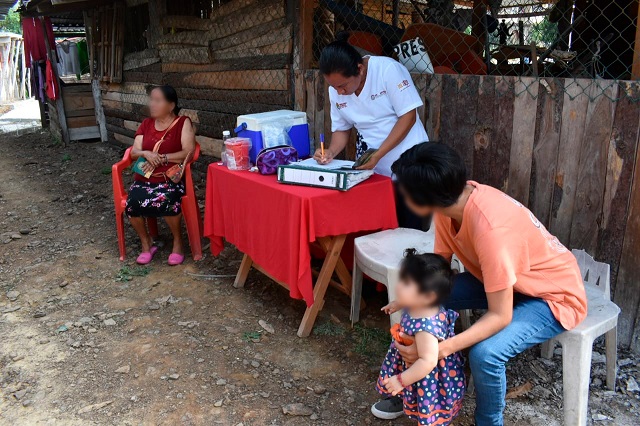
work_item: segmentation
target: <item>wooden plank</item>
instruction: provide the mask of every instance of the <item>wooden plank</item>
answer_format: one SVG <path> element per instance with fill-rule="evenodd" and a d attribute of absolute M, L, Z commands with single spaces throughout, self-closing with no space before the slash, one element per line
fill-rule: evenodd
<path fill-rule="evenodd" d="M 640 275 L 640 262 L 638 262 L 638 255 L 640 251 L 640 156 L 636 153 L 634 174 L 630 199 L 628 217 L 626 225 L 614 300 L 622 310 L 618 320 L 618 334 L 620 345 L 630 347 L 636 351 L 640 350 L 637 332 L 633 330 L 639 325 L 638 316 L 640 312 L 640 293 L 637 279 Z"/>
<path fill-rule="evenodd" d="M 135 133 L 137 132 L 122 127 L 110 124 L 106 124 L 106 127 L 109 132 L 120 134 L 130 138 L 135 139 Z"/>
<path fill-rule="evenodd" d="M 588 96 L 584 92 L 592 84 L 590 80 L 577 79 L 565 87 L 560 138 L 560 142 L 550 223 L 550 231 L 564 244 L 569 246 L 570 228 L 574 208 L 577 183 L 578 160 L 583 137 L 587 110 L 589 102 Z"/>
<path fill-rule="evenodd" d="M 224 113 L 230 114 L 241 115 L 286 109 L 290 109 L 288 105 L 275 105 L 252 103 L 233 103 L 221 101 L 193 100 L 185 99 L 179 101 L 182 107 L 200 111 Z"/>
<path fill-rule="evenodd" d="M 425 115 L 424 122 L 428 136 L 431 141 L 440 141 L 441 104 L 442 94 L 442 75 L 432 74 L 434 75 L 425 75 L 427 85 L 426 96 L 424 100 L 425 104 Z"/>
<path fill-rule="evenodd" d="M 251 92 L 234 90 L 216 89 L 207 90 L 182 87 L 176 87 L 181 103 L 184 99 L 218 101 L 232 103 L 253 103 L 275 105 L 292 105 L 291 93 L 288 91 L 257 91 Z"/>
<path fill-rule="evenodd" d="M 133 145 L 134 141 L 134 139 L 123 135 L 118 133 L 114 133 L 113 136 L 115 140 L 121 143 L 128 145 Z"/>
<path fill-rule="evenodd" d="M 476 125 L 473 140 L 474 149 L 473 156 L 473 169 L 468 171 L 472 179 L 480 183 L 486 184 L 490 181 L 489 166 L 491 159 L 492 147 L 495 143 L 496 126 L 499 126 L 494 117 L 497 112 L 497 108 L 493 105 L 496 99 L 495 92 L 496 77 L 492 76 L 480 76 L 478 85 Z M 469 98 L 471 103 L 473 98 Z"/>
<path fill-rule="evenodd" d="M 129 120 L 134 121 L 138 121 L 140 122 L 149 116 L 144 114 L 140 111 L 133 112 L 129 111 L 125 111 L 121 109 L 115 108 L 111 108 L 105 107 L 104 110 L 105 115 L 105 119 L 108 123 L 109 118 L 116 118 Z"/>
<path fill-rule="evenodd" d="M 199 118 L 199 114 L 198 111 L 192 109 L 188 109 L 183 107 L 180 111 L 178 115 L 183 116 L 189 117 L 190 120 L 194 123 L 198 123 L 200 122 Z"/>
<path fill-rule="evenodd" d="M 495 120 L 496 124 L 494 141 L 490 148 L 489 177 L 488 184 L 494 187 L 505 191 L 509 173 L 510 152 L 512 144 L 514 105 L 515 96 L 514 89 L 515 77 L 500 76 L 502 77 L 497 77 L 495 90 L 496 96 L 497 109 L 495 113 Z"/>
<path fill-rule="evenodd" d="M 247 58 L 265 55 L 290 54 L 292 43 L 291 39 L 286 39 L 284 40 L 273 44 L 240 50 L 226 50 L 213 52 L 213 60 L 221 60 L 239 58 Z M 249 61 L 254 59 L 253 58 L 245 60 Z"/>
<path fill-rule="evenodd" d="M 284 69 L 289 65 L 290 59 L 289 55 L 285 54 L 275 54 L 273 55 L 266 55 L 255 57 L 241 57 L 237 56 L 231 59 L 216 60 L 214 63 L 206 63 L 198 64 L 194 62 L 188 63 L 162 63 L 162 69 L 164 73 L 227 71 L 235 71 L 239 69 L 245 70 L 278 69 Z"/>
<path fill-rule="evenodd" d="M 575 197 L 575 205 L 571 222 L 570 247 L 583 249 L 590 253 L 596 253 L 598 232 L 602 219 L 602 212 L 606 177 L 609 143 L 614 119 L 615 103 L 611 100 L 617 97 L 617 84 L 613 81 L 595 80 L 589 89 L 591 102 L 589 102 L 578 165 L 577 187 Z"/>
<path fill-rule="evenodd" d="M 634 80 L 640 79 L 640 6 L 637 2 L 633 2 L 634 7 L 637 9 L 637 14 L 635 22 L 636 22 L 636 27 L 633 58 L 631 78 Z"/>
<path fill-rule="evenodd" d="M 635 100 L 640 99 L 640 84 L 629 82 L 619 82 L 619 98 L 614 116 L 614 121 L 609 143 L 602 215 L 602 221 L 598 235 L 598 247 L 596 253 L 598 260 L 610 264 L 612 288 L 614 295 L 617 288 L 616 281 L 620 260 L 629 210 L 629 203 L 632 185 L 634 162 L 639 134 L 640 112 L 640 104 Z"/>
<path fill-rule="evenodd" d="M 509 176 L 507 184 L 507 193 L 511 196 L 525 205 L 529 205 L 529 198 L 531 175 L 532 159 L 536 126 L 537 100 L 539 88 L 538 80 L 534 78 L 520 77 L 515 83 L 514 89 L 516 96 L 514 100 L 513 125 L 511 141 L 511 150 L 509 164 Z"/>
<path fill-rule="evenodd" d="M 196 135 L 196 140 L 201 146 L 201 151 L 203 155 L 211 156 L 219 159 L 222 151 L 223 143 L 222 139 L 211 138 L 200 135 Z"/>
<path fill-rule="evenodd" d="M 67 117 L 67 125 L 70 129 L 74 128 L 89 127 L 97 125 L 95 115 L 90 116 L 78 117 Z"/>
<path fill-rule="evenodd" d="M 294 70 L 294 110 L 299 111 L 307 111 L 307 106 L 306 85 L 304 76 L 305 72 L 301 70 Z"/>
<path fill-rule="evenodd" d="M 90 126 L 88 127 L 73 128 L 69 129 L 69 136 L 70 140 L 75 140 L 100 139 L 100 131 L 98 126 Z"/>
<path fill-rule="evenodd" d="M 123 81 L 128 82 L 144 82 L 150 84 L 157 85 L 161 85 L 163 82 L 163 74 L 160 72 L 144 72 L 128 71 L 123 72 Z"/>
<path fill-rule="evenodd" d="M 72 94 L 64 96 L 62 100 L 64 105 L 64 108 L 70 110 L 75 110 L 94 109 L 95 105 L 93 97 L 91 93 L 86 94 L 82 93 L 80 94 Z"/>
<path fill-rule="evenodd" d="M 563 80 L 555 79 L 541 79 L 538 94 L 538 99 L 536 119 L 536 129 L 533 153 L 532 175 L 530 189 L 529 208 L 545 226 L 549 228 L 549 221 L 553 196 L 559 145 L 560 141 L 561 121 L 564 97 L 563 96 L 564 91 Z"/>
<path fill-rule="evenodd" d="M 474 99 L 478 93 L 479 77 L 466 75 L 443 75 L 443 94 L 442 109 L 447 112 L 442 118 L 442 125 L 441 134 L 448 136 L 441 141 L 451 146 L 462 156 L 468 172 L 473 171 L 474 137 L 476 125 L 477 104 L 468 100 Z"/>
<path fill-rule="evenodd" d="M 160 62 L 160 57 L 145 58 L 137 59 L 133 60 L 125 61 L 123 66 L 123 70 L 126 71 L 142 68 L 150 65 L 155 64 Z"/>
<path fill-rule="evenodd" d="M 163 35 L 158 42 L 158 46 L 163 46 L 168 47 L 171 45 L 194 46 L 203 46 L 205 47 L 209 45 L 210 39 L 207 35 L 207 31 L 181 31 L 183 32 L 170 33 Z"/>
<path fill-rule="evenodd" d="M 137 131 L 137 130 L 141 124 L 141 122 L 129 120 L 123 120 L 122 126 L 126 129 L 130 130 Z"/>
<path fill-rule="evenodd" d="M 248 48 L 252 48 L 269 45 L 282 40 L 291 38 L 291 25 L 287 25 L 285 18 L 275 20 L 261 23 L 250 28 L 227 37 L 213 40 L 208 44 L 212 51 L 224 50 L 233 48 L 240 50 Z"/>
<path fill-rule="evenodd" d="M 158 50 L 161 59 L 163 63 L 175 62 L 177 63 L 200 64 L 206 64 L 211 62 L 210 51 L 208 47 L 194 47 L 180 46 L 182 47 L 168 49 L 161 45 Z"/>
<path fill-rule="evenodd" d="M 236 90 L 289 90 L 289 70 L 253 70 L 251 71 L 238 71 L 233 73 L 223 72 L 211 72 L 189 73 L 184 74 L 178 73 L 167 74 L 166 79 L 167 83 L 177 86 L 196 88 L 202 88 Z"/>
<path fill-rule="evenodd" d="M 213 21 L 219 21 L 228 17 L 232 14 L 236 14 L 238 10 L 252 5 L 261 0 L 234 0 L 221 5 L 220 5 L 212 10 L 209 18 Z"/>
<path fill-rule="evenodd" d="M 426 106 L 425 100 L 427 91 L 427 81 L 426 74 L 415 74 L 411 76 L 415 86 L 415 87 L 419 95 L 423 102 L 423 105 L 417 109 L 417 113 L 418 117 L 424 126 L 424 118 L 425 114 Z"/>
<path fill-rule="evenodd" d="M 76 117 L 83 117 L 90 116 L 95 117 L 95 109 L 85 109 L 83 110 L 67 111 L 66 114 L 67 118 Z"/>
<path fill-rule="evenodd" d="M 305 70 L 310 68 L 313 58 L 313 22 L 314 0 L 301 0 L 298 2 L 297 15 L 295 25 L 294 52 L 293 59 L 294 67 Z"/>

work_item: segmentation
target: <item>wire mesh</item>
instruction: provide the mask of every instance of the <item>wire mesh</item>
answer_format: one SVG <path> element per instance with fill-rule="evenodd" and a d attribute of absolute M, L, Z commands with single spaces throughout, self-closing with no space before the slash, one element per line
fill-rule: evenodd
<path fill-rule="evenodd" d="M 414 74 L 490 75 L 500 77 L 519 94 L 541 79 L 556 78 L 568 79 L 562 87 L 571 96 L 585 95 L 591 99 L 601 96 L 628 96 L 628 92 L 604 90 L 616 81 L 640 78 L 640 55 L 634 55 L 639 0 L 356 0 L 316 0 L 314 14 L 314 59 L 318 59 L 323 48 L 338 37 L 345 38 L 364 54 L 392 56 L 402 63 Z M 583 91 L 567 90 L 574 84 L 578 85 Z M 595 80 L 602 81 L 596 86 L 592 85 Z"/>

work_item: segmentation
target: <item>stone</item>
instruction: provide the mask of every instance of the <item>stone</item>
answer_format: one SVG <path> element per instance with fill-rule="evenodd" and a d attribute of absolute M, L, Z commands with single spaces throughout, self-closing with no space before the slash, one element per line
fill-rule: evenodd
<path fill-rule="evenodd" d="M 170 375 L 169 374 L 168 379 L 172 380 L 176 380 L 179 379 L 180 375 L 175 373 Z"/>
<path fill-rule="evenodd" d="M 313 421 L 318 420 L 319 416 L 318 415 L 314 413 L 314 415 L 313 413 L 310 417 L 310 421 L 311 420 Z"/>
<path fill-rule="evenodd" d="M 627 381 L 627 383 L 626 390 L 629 392 L 640 392 L 640 387 L 634 377 L 630 377 Z"/>
<path fill-rule="evenodd" d="M 59 287 L 62 288 L 66 287 L 69 284 L 68 281 L 65 280 L 63 281 L 60 283 L 59 282 Z"/>
<path fill-rule="evenodd" d="M 611 419 L 607 416 L 599 413 L 596 413 L 592 415 L 593 422 L 594 421 L 604 421 L 609 420 Z"/>
<path fill-rule="evenodd" d="M 86 406 L 80 409 L 77 413 L 78 414 L 83 414 L 97 410 L 105 407 L 113 403 L 112 399 L 111 401 L 107 401 L 99 403 Z"/>
<path fill-rule="evenodd" d="M 292 403 L 283 406 L 282 409 L 283 413 L 294 416 L 310 416 L 313 414 L 313 410 L 309 407 L 301 403 Z"/>
<path fill-rule="evenodd" d="M 98 330 L 94 328 L 89 328 L 88 327 L 87 332 L 92 333 L 96 333 Z"/>
<path fill-rule="evenodd" d="M 325 387 L 321 385 L 318 385 L 313 388 L 314 393 L 318 395 L 322 395 L 323 394 L 327 391 Z"/>
<path fill-rule="evenodd" d="M 22 238 L 21 234 L 17 233 L 12 233 L 10 236 L 11 239 L 13 240 L 17 240 Z"/>
<path fill-rule="evenodd" d="M 274 327 L 270 324 L 267 322 L 263 320 L 259 320 L 258 322 L 261 327 L 266 331 L 271 334 L 274 334 L 275 332 Z"/>
<path fill-rule="evenodd" d="M 114 320 L 111 318 L 104 320 L 104 325 L 109 326 L 115 326 L 116 324 L 115 320 Z"/>
<path fill-rule="evenodd" d="M 216 385 L 221 386 L 223 386 L 227 384 L 227 381 L 224 379 L 219 379 L 216 381 Z"/>
<path fill-rule="evenodd" d="M 33 314 L 33 318 L 41 318 L 47 315 L 46 314 L 46 313 L 42 311 L 37 311 Z"/>
<path fill-rule="evenodd" d="M 634 364 L 634 360 L 627 358 L 623 359 L 618 361 L 618 365 L 620 368 L 625 367 L 629 365 L 633 365 Z"/>
<path fill-rule="evenodd" d="M 13 290 L 6 293 L 7 298 L 11 301 L 13 301 L 17 300 L 21 293 L 17 291 Z"/>
<path fill-rule="evenodd" d="M 130 366 L 128 365 L 124 365 L 126 366 L 119 367 L 119 368 L 115 370 L 115 373 L 128 374 L 130 371 Z"/>
<path fill-rule="evenodd" d="M 17 391 L 12 395 L 18 400 L 20 400 L 25 396 L 28 391 L 27 389 L 22 389 Z"/>
<path fill-rule="evenodd" d="M 251 361 L 251 366 L 255 368 L 256 368 L 260 367 L 260 363 L 257 361 Z"/>
<path fill-rule="evenodd" d="M 592 364 L 602 364 L 606 363 L 606 357 L 605 355 L 595 351 L 592 354 Z"/>
<path fill-rule="evenodd" d="M 27 228 L 24 228 L 19 231 L 21 233 L 19 234 L 25 235 L 29 235 L 31 232 L 31 230 Z"/>
<path fill-rule="evenodd" d="M 214 404 L 215 407 L 221 407 L 223 404 L 223 400 L 218 400 L 220 401 L 216 401 Z"/>

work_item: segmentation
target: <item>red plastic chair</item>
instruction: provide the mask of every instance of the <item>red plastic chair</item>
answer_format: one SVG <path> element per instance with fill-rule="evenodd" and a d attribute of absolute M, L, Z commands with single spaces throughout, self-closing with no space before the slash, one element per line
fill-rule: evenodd
<path fill-rule="evenodd" d="M 194 261 L 202 260 L 202 251 L 201 236 L 203 233 L 203 224 L 194 189 L 191 172 L 191 164 L 197 160 L 200 154 L 200 146 L 197 142 L 193 158 L 186 166 L 183 179 L 185 184 L 186 194 L 181 198 L 181 203 L 183 215 L 186 225 L 188 237 Z M 116 223 L 120 255 L 120 260 L 124 261 L 126 254 L 124 222 L 124 214 L 126 206 L 127 195 L 123 185 L 122 172 L 134 163 L 131 157 L 132 146 L 126 150 L 122 160 L 112 166 L 112 177 Z M 147 224 L 150 235 L 154 238 L 158 236 L 157 218 L 147 218 Z"/>

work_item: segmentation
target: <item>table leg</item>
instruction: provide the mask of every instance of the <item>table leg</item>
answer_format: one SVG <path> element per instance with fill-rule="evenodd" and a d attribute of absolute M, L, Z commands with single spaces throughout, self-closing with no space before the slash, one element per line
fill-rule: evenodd
<path fill-rule="evenodd" d="M 317 316 L 324 304 L 324 297 L 337 263 L 340 258 L 340 254 L 347 235 L 341 235 L 331 238 L 328 247 L 327 253 L 314 288 L 314 302 L 312 306 L 307 308 L 297 333 L 299 337 L 306 337 L 310 335 Z"/>
<path fill-rule="evenodd" d="M 251 257 L 246 254 L 244 254 L 242 261 L 234 282 L 233 286 L 236 288 L 243 288 L 245 284 L 249 272 L 253 263 Z"/>

